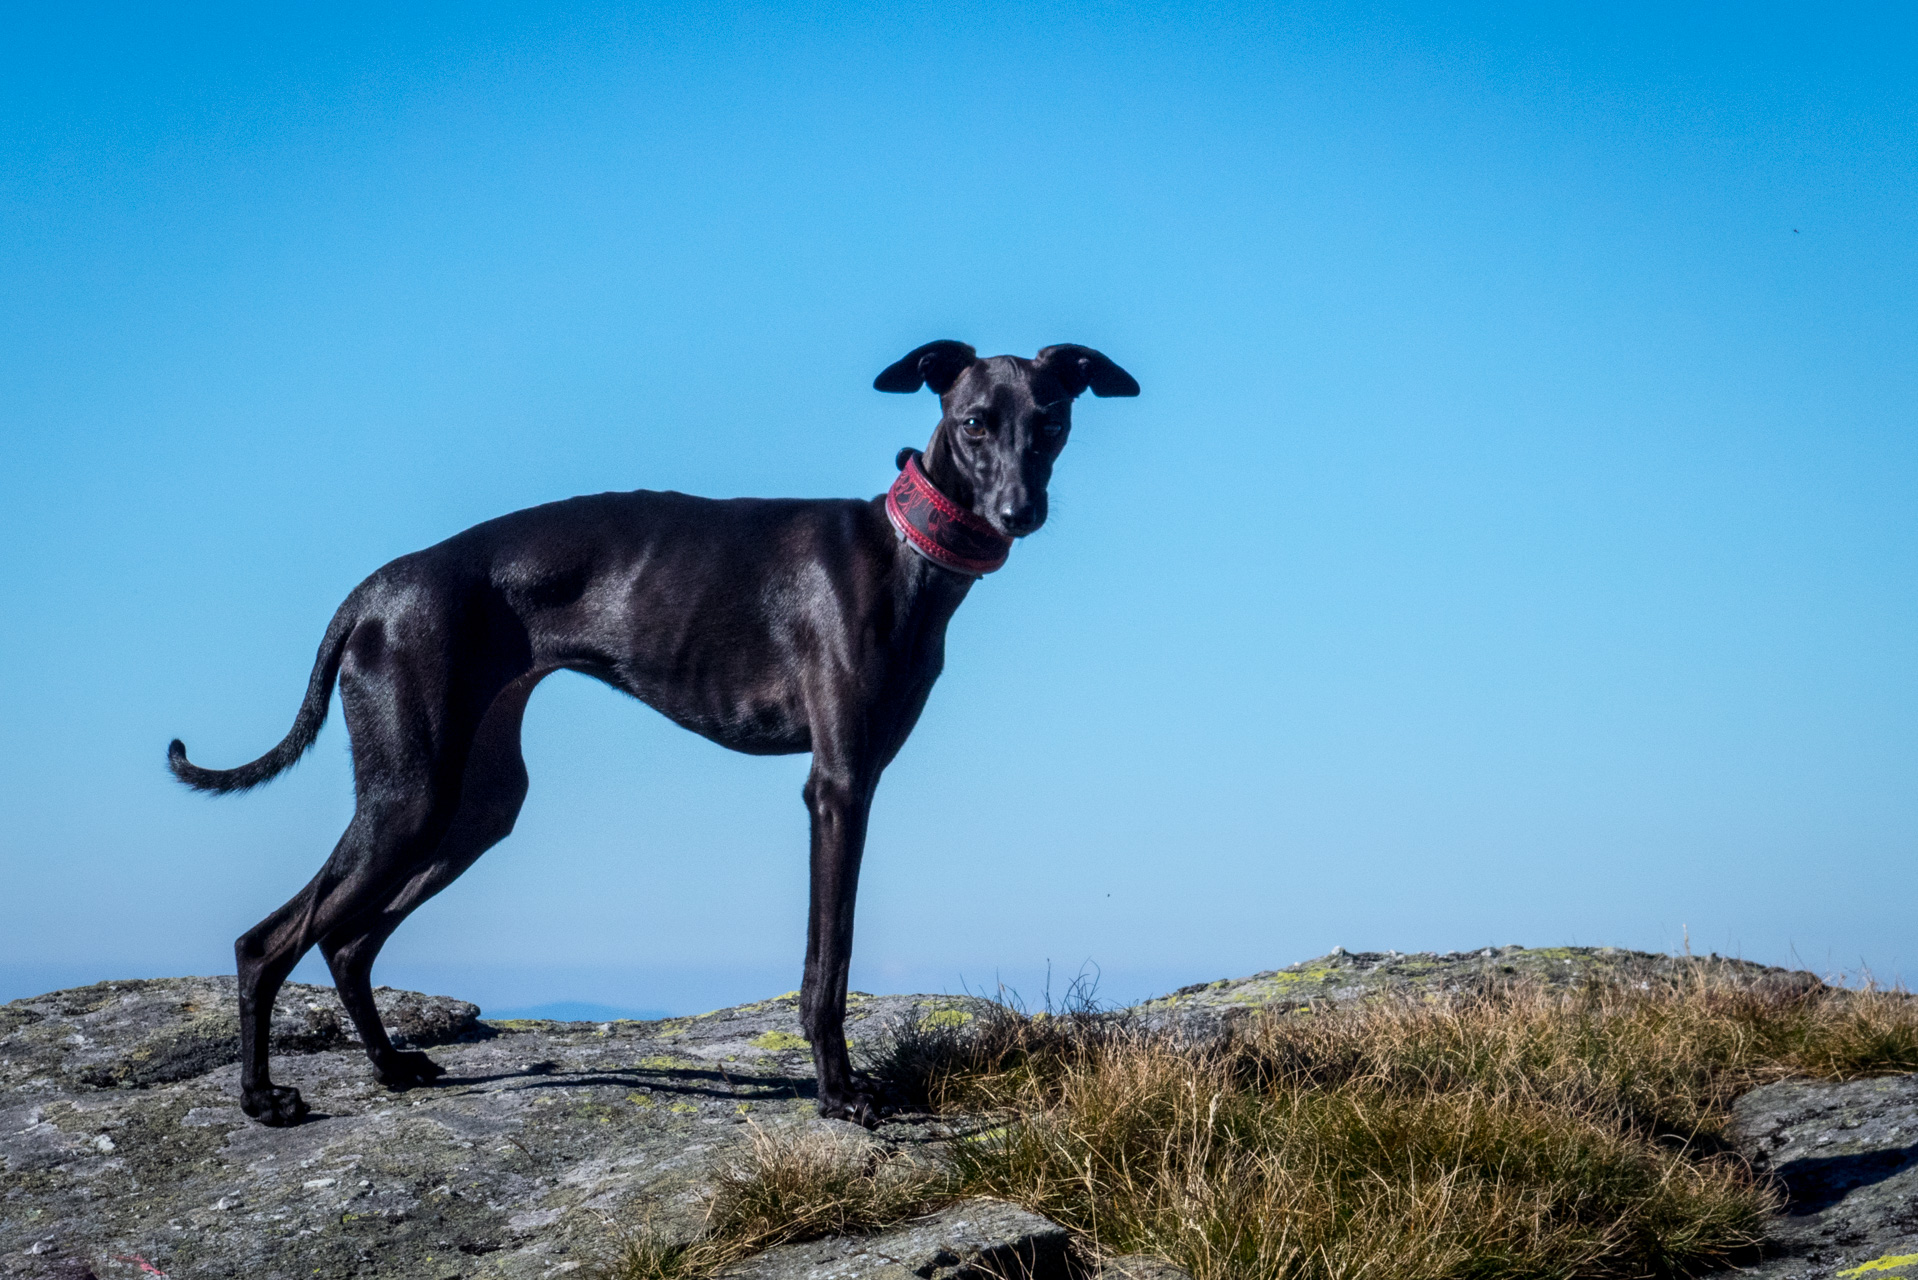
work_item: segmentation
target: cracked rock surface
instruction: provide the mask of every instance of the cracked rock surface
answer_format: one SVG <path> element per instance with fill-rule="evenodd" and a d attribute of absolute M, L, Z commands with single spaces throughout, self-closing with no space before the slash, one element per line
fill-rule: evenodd
<path fill-rule="evenodd" d="M 390 990 L 378 994 L 388 1027 L 427 1047 L 449 1074 L 435 1087 L 394 1094 L 378 1085 L 331 988 L 290 984 L 276 1006 L 273 1077 L 301 1089 L 315 1114 L 296 1128 L 265 1129 L 240 1112 L 232 978 L 113 982 L 0 1005 L 0 1275 L 43 1280 L 169 1275 L 176 1280 L 332 1280 L 337 1277 L 543 1277 L 568 1273 L 611 1243 L 615 1223 L 692 1224 L 707 1169 L 756 1122 L 764 1127 L 816 1126 L 813 1072 L 792 995 L 692 1018 L 612 1023 L 481 1022 L 472 1004 Z M 976 1002 L 963 998 L 854 996 L 847 1029 L 855 1045 L 891 1019 L 966 1015 Z"/>
<path fill-rule="evenodd" d="M 1780 1180 L 1790 1200 L 1785 1213 L 1773 1221 L 1772 1239 L 1777 1255 L 1755 1269 L 1766 1280 L 1819 1280 L 1863 1266 L 1867 1277 L 1884 1270 L 1895 1276 L 1918 1276 L 1918 1077 L 1909 1075 L 1837 1083 L 1786 1081 L 1757 1089 L 1740 1099 L 1735 1110 L 1735 1136 L 1746 1155 Z"/>
<path fill-rule="evenodd" d="M 839 1237 L 782 1246 L 764 1252 L 723 1275 L 722 1280 L 1001 1280 L 1007 1277 L 1025 1277 L 1031 1280 L 1067 1280 L 1071 1274 L 1068 1231 L 1046 1218 L 1006 1202 L 982 1198 L 963 1202 L 928 1217 L 867 1237 Z"/>

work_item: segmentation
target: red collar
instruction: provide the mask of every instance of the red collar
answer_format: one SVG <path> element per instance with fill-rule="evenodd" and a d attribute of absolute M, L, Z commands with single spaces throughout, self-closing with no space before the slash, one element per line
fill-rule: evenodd
<path fill-rule="evenodd" d="M 1006 561 L 1013 541 L 978 516 L 955 503 L 930 483 L 920 466 L 918 451 L 902 451 L 900 475 L 886 494 L 886 512 L 899 538 L 923 558 L 951 571 L 976 578 L 1001 568 Z"/>

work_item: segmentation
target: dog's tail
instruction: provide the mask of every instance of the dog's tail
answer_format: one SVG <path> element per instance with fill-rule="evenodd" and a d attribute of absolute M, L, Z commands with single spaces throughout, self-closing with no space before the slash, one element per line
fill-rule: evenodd
<path fill-rule="evenodd" d="M 359 618 L 356 598 L 350 597 L 335 614 L 322 640 L 304 700 L 291 729 L 282 741 L 263 756 L 247 764 L 228 770 L 206 769 L 188 762 L 183 742 L 175 738 L 168 747 L 168 768 L 179 781 L 197 790 L 221 793 L 244 791 L 265 782 L 292 766 L 314 742 L 328 714 L 331 693 L 347 640 Z"/>

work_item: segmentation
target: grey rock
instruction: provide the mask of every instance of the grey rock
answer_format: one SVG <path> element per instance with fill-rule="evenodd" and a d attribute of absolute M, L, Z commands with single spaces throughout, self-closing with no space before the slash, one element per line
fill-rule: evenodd
<path fill-rule="evenodd" d="M 1800 991 L 1822 985 L 1814 975 L 1721 957 L 1675 957 L 1608 947 L 1530 948 L 1509 946 L 1454 953 L 1350 952 L 1341 947 L 1322 957 L 1247 977 L 1195 984 L 1143 1003 L 1130 1012 L 1144 1027 L 1209 1034 L 1240 1018 L 1263 1012 L 1308 1008 L 1316 1003 L 1340 1004 L 1416 993 L 1457 994 L 1524 981 L 1562 990 L 1596 978 L 1650 985 L 1673 981 L 1701 969 L 1733 973 L 1753 981 Z"/>
<path fill-rule="evenodd" d="M 773 1248 L 726 1273 L 726 1280 L 950 1280 L 1066 1280 L 1070 1273 L 1070 1239 L 1066 1228 L 1017 1206 L 992 1199 L 974 1199 L 878 1234 L 861 1237 L 839 1237 Z"/>
<path fill-rule="evenodd" d="M 1839 1082 L 1786 1081 L 1754 1090 L 1736 1103 L 1733 1133 L 1742 1153 L 1758 1168 L 1775 1176 L 1788 1199 L 1786 1211 L 1773 1221 L 1769 1257 L 1753 1271 L 1766 1280 L 1819 1280 L 1863 1266 L 1867 1277 L 1886 1270 L 1901 1276 L 1918 1275 L 1918 1075 Z"/>
<path fill-rule="evenodd" d="M 237 980 L 226 976 L 106 982 L 0 1005 L 0 1090 L 38 1074 L 55 1073 L 71 1086 L 96 1088 L 135 1087 L 193 1078 L 238 1059 Z M 288 983 L 275 1002 L 270 1052 L 280 1054 L 304 1054 L 344 1048 L 359 1042 L 332 988 Z M 404 1047 L 428 1047 L 478 1034 L 478 1006 L 456 1000 L 379 987 L 374 996 L 390 1034 Z"/>
<path fill-rule="evenodd" d="M 132 1258 L 178 1279 L 323 1280 L 352 1276 L 529 1278 L 561 1275 L 611 1248 L 614 1224 L 645 1219 L 665 1228 L 695 1229 L 708 1170 L 756 1123 L 768 1129 L 828 1125 L 814 1114 L 812 1070 L 792 995 L 699 1017 L 640 1023 L 480 1022 L 471 1004 L 402 992 L 381 993 L 391 1024 L 415 1045 L 430 1044 L 448 1074 L 436 1087 L 392 1094 L 378 1085 L 330 988 L 293 986 L 281 998 L 272 1067 L 277 1080 L 300 1087 L 315 1113 L 300 1127 L 267 1130 L 239 1112 L 230 978 L 104 984 L 0 1005 L 0 1275 L 40 1280 L 146 1275 Z M 856 1046 L 892 1019 L 969 1019 L 984 1003 L 963 998 L 854 996 L 847 1025 Z M 888 1125 L 889 1140 L 906 1145 L 938 1136 L 937 1128 Z"/>
<path fill-rule="evenodd" d="M 1118 1256 L 1103 1263 L 1099 1272 L 1101 1280 L 1193 1280 L 1188 1272 L 1163 1259 L 1144 1254 Z"/>

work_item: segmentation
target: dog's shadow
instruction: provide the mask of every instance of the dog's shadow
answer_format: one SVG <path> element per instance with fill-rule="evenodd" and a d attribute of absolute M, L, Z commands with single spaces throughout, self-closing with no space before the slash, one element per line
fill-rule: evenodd
<path fill-rule="evenodd" d="M 1918 1165 L 1918 1141 L 1908 1145 L 1853 1154 L 1797 1159 L 1775 1167 L 1772 1174 L 1783 1184 L 1787 1198 L 1785 1213 L 1790 1216 L 1807 1216 L 1827 1209 L 1858 1188 L 1882 1182 Z"/>
<path fill-rule="evenodd" d="M 817 1082 L 813 1077 L 735 1073 L 716 1068 L 640 1067 L 568 1071 L 553 1062 L 543 1060 L 514 1071 L 485 1074 L 442 1076 L 425 1089 L 472 1088 L 521 1080 L 506 1087 L 520 1090 L 604 1086 L 662 1094 L 739 1101 L 766 1101 L 817 1097 Z"/>

